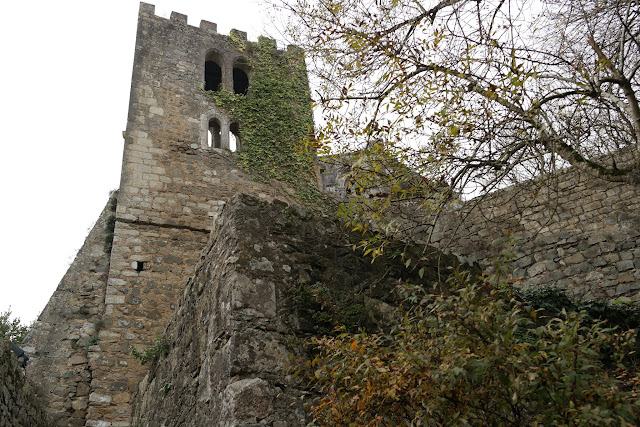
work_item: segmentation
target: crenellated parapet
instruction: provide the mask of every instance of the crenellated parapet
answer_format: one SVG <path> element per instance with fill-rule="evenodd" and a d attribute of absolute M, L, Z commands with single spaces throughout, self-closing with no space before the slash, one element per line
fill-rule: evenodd
<path fill-rule="evenodd" d="M 140 15 L 144 15 L 150 17 L 167 21 L 167 19 L 155 15 L 155 5 L 147 3 L 141 2 L 139 10 Z M 189 26 L 189 27 L 194 29 L 198 28 L 204 32 L 211 35 L 220 35 L 217 31 L 217 24 L 205 20 L 201 20 L 199 27 Z M 170 16 L 169 21 L 177 25 L 188 26 L 188 15 L 183 14 L 178 12 L 172 11 Z M 247 40 L 247 33 L 235 29 L 231 29 L 230 36 L 235 36 L 245 40 Z"/>

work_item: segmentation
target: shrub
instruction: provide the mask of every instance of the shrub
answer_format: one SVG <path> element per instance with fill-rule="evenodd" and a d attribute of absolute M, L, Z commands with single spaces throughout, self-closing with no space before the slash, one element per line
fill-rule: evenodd
<path fill-rule="evenodd" d="M 105 225 L 104 249 L 104 252 L 108 254 L 110 253 L 112 248 L 114 237 L 115 228 L 116 222 L 116 215 L 108 215 Z"/>
<path fill-rule="evenodd" d="M 12 318 L 12 314 L 11 307 L 5 311 L 0 313 L 0 339 L 7 339 L 17 344 L 21 344 L 31 327 L 21 324 L 20 318 Z"/>
<path fill-rule="evenodd" d="M 473 283 L 465 273 L 456 273 L 450 281 L 450 292 L 445 295 L 430 295 L 421 289 L 413 289 L 410 295 L 415 304 L 405 315 L 402 323 L 393 334 L 343 334 L 316 340 L 321 355 L 311 362 L 316 383 L 322 392 L 313 408 L 316 422 L 321 425 L 630 425 L 638 421 L 640 378 L 623 364 L 625 356 L 633 347 L 636 332 L 610 329 L 600 320 L 587 319 L 586 312 L 560 312 L 541 321 L 538 310 L 515 296 L 511 287 L 491 277 Z M 605 353 L 613 362 L 608 368 L 604 363 Z"/>
<path fill-rule="evenodd" d="M 640 328 L 640 310 L 635 304 L 619 303 L 611 303 L 607 301 L 597 300 L 576 301 L 569 298 L 564 291 L 552 285 L 540 288 L 529 288 L 518 290 L 517 294 L 523 299 L 533 306 L 539 309 L 542 314 L 553 317 L 559 316 L 563 310 L 570 312 L 584 312 L 587 316 L 587 320 L 600 321 L 606 321 L 609 326 L 614 326 L 623 329 L 636 329 Z"/>

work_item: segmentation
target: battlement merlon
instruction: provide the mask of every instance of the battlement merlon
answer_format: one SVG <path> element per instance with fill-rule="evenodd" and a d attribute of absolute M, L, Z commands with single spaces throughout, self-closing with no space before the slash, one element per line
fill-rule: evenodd
<path fill-rule="evenodd" d="M 187 25 L 188 17 L 187 15 L 172 11 L 170 17 L 171 22 L 178 24 Z"/>
<path fill-rule="evenodd" d="M 155 5 L 142 2 L 140 2 L 139 14 L 155 15 Z"/>
<path fill-rule="evenodd" d="M 205 31 L 211 34 L 218 34 L 217 31 L 217 24 L 205 20 L 201 20 L 200 27 L 200 29 Z"/>

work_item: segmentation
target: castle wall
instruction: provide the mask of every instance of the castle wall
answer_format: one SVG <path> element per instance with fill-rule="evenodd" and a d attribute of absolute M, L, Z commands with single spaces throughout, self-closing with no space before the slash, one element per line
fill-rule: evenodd
<path fill-rule="evenodd" d="M 521 286 L 544 286 L 553 285 L 580 299 L 626 300 L 640 303 L 640 188 L 634 185 L 608 182 L 579 172 L 570 168 L 548 176 L 499 191 L 480 201 L 471 200 L 442 216 L 432 239 L 437 246 L 478 261 L 483 267 L 489 268 L 504 246 L 506 232 L 512 242 L 514 276 Z"/>
<path fill-rule="evenodd" d="M 299 387 L 284 371 L 291 351 L 286 346 L 294 337 L 284 320 L 282 302 L 277 297 L 283 285 L 298 273 L 290 261 L 297 253 L 276 242 L 289 241 L 281 230 L 274 237 L 271 228 L 281 229 L 291 211 L 284 203 L 270 205 L 244 195 L 235 198 L 226 206 L 193 277 L 180 296 L 177 309 L 166 331 L 168 357 L 160 353 L 161 367 L 152 366 L 150 375 L 141 382 L 139 400 L 134 417 L 138 426 L 170 425 L 175 426 L 202 425 L 230 426 L 235 425 L 255 425 L 294 426 L 306 424 Z"/>
<path fill-rule="evenodd" d="M 110 250 L 109 245 L 112 222 L 115 214 L 117 193 L 113 193 L 111 197 L 48 303 L 29 333 L 23 344 L 23 348 L 31 359 L 26 371 L 30 378 L 42 388 L 43 396 L 49 404 L 49 411 L 56 422 L 60 425 L 84 426 L 93 374 L 87 355 L 98 342 L 98 332 L 104 325 L 102 320 L 103 306 L 107 284 Z"/>
<path fill-rule="evenodd" d="M 410 205 L 401 207 L 413 240 L 430 244 L 456 254 L 467 262 L 477 262 L 484 268 L 490 269 L 508 241 L 513 245 L 508 250 L 514 252 L 509 261 L 518 285 L 538 287 L 552 285 L 567 291 L 570 296 L 581 299 L 623 300 L 640 302 L 640 188 L 636 185 L 610 182 L 567 168 L 542 177 L 497 191 L 485 197 L 462 202 L 449 203 L 438 215 L 435 229 L 424 225 L 434 221 L 434 216 L 419 217 L 415 207 Z M 341 201 L 347 201 L 351 196 L 347 188 L 351 164 L 357 160 L 345 156 L 340 158 L 328 158 L 318 164 L 321 171 L 319 184 L 323 191 Z M 410 218 L 419 222 L 417 228 L 410 228 Z"/>

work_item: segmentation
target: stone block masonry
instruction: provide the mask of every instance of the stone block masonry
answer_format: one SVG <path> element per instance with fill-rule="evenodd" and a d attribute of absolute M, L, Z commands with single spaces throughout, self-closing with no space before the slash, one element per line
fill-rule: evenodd
<path fill-rule="evenodd" d="M 221 426 L 252 425 L 306 425 L 302 398 L 304 394 L 285 372 L 291 351 L 286 344 L 295 338 L 285 323 L 282 302 L 277 296 L 289 276 L 294 276 L 299 272 L 290 257 L 296 253 L 281 242 L 290 242 L 282 229 L 292 212 L 284 203 L 271 204 L 261 203 L 255 198 L 243 196 L 233 198 L 225 207 L 193 277 L 189 280 L 177 303 L 177 309 L 164 334 L 171 351 L 166 359 L 160 354 L 162 365 L 152 367 L 151 374 L 142 381 L 134 418 L 135 424 L 141 426 L 178 425 L 212 425 Z M 315 239 L 302 246 L 319 244 L 319 239 Z M 297 237 L 296 229 L 291 231 Z"/>
<path fill-rule="evenodd" d="M 513 244 L 514 257 L 511 261 L 515 278 L 521 286 L 536 287 L 552 285 L 567 291 L 570 296 L 583 300 L 598 299 L 612 301 L 640 302 L 640 188 L 636 185 L 609 182 L 584 174 L 570 168 L 536 180 L 498 191 L 479 202 L 472 200 L 443 216 L 433 238 L 435 244 L 457 254 L 469 257 L 490 268 L 491 258 L 499 256 L 507 233 Z"/>
<path fill-rule="evenodd" d="M 555 286 L 566 291 L 570 297 L 589 300 L 598 299 L 613 302 L 640 302 L 640 186 L 624 183 L 613 183 L 567 168 L 545 176 L 497 191 L 485 197 L 462 202 L 455 200 L 443 209 L 437 220 L 435 229 L 425 226 L 434 218 L 414 218 L 420 225 L 410 237 L 416 241 L 431 244 L 457 255 L 467 262 L 477 262 L 484 268 L 490 268 L 509 240 L 515 257 L 509 261 L 518 285 L 528 287 Z M 358 152 L 350 156 L 323 159 L 319 166 L 321 172 L 319 183 L 324 192 L 343 202 L 350 198 L 347 188 L 351 171 L 350 165 L 357 160 Z M 401 221 L 407 221 L 407 230 L 413 223 L 406 218 L 417 213 L 414 208 L 408 206 Z"/>

